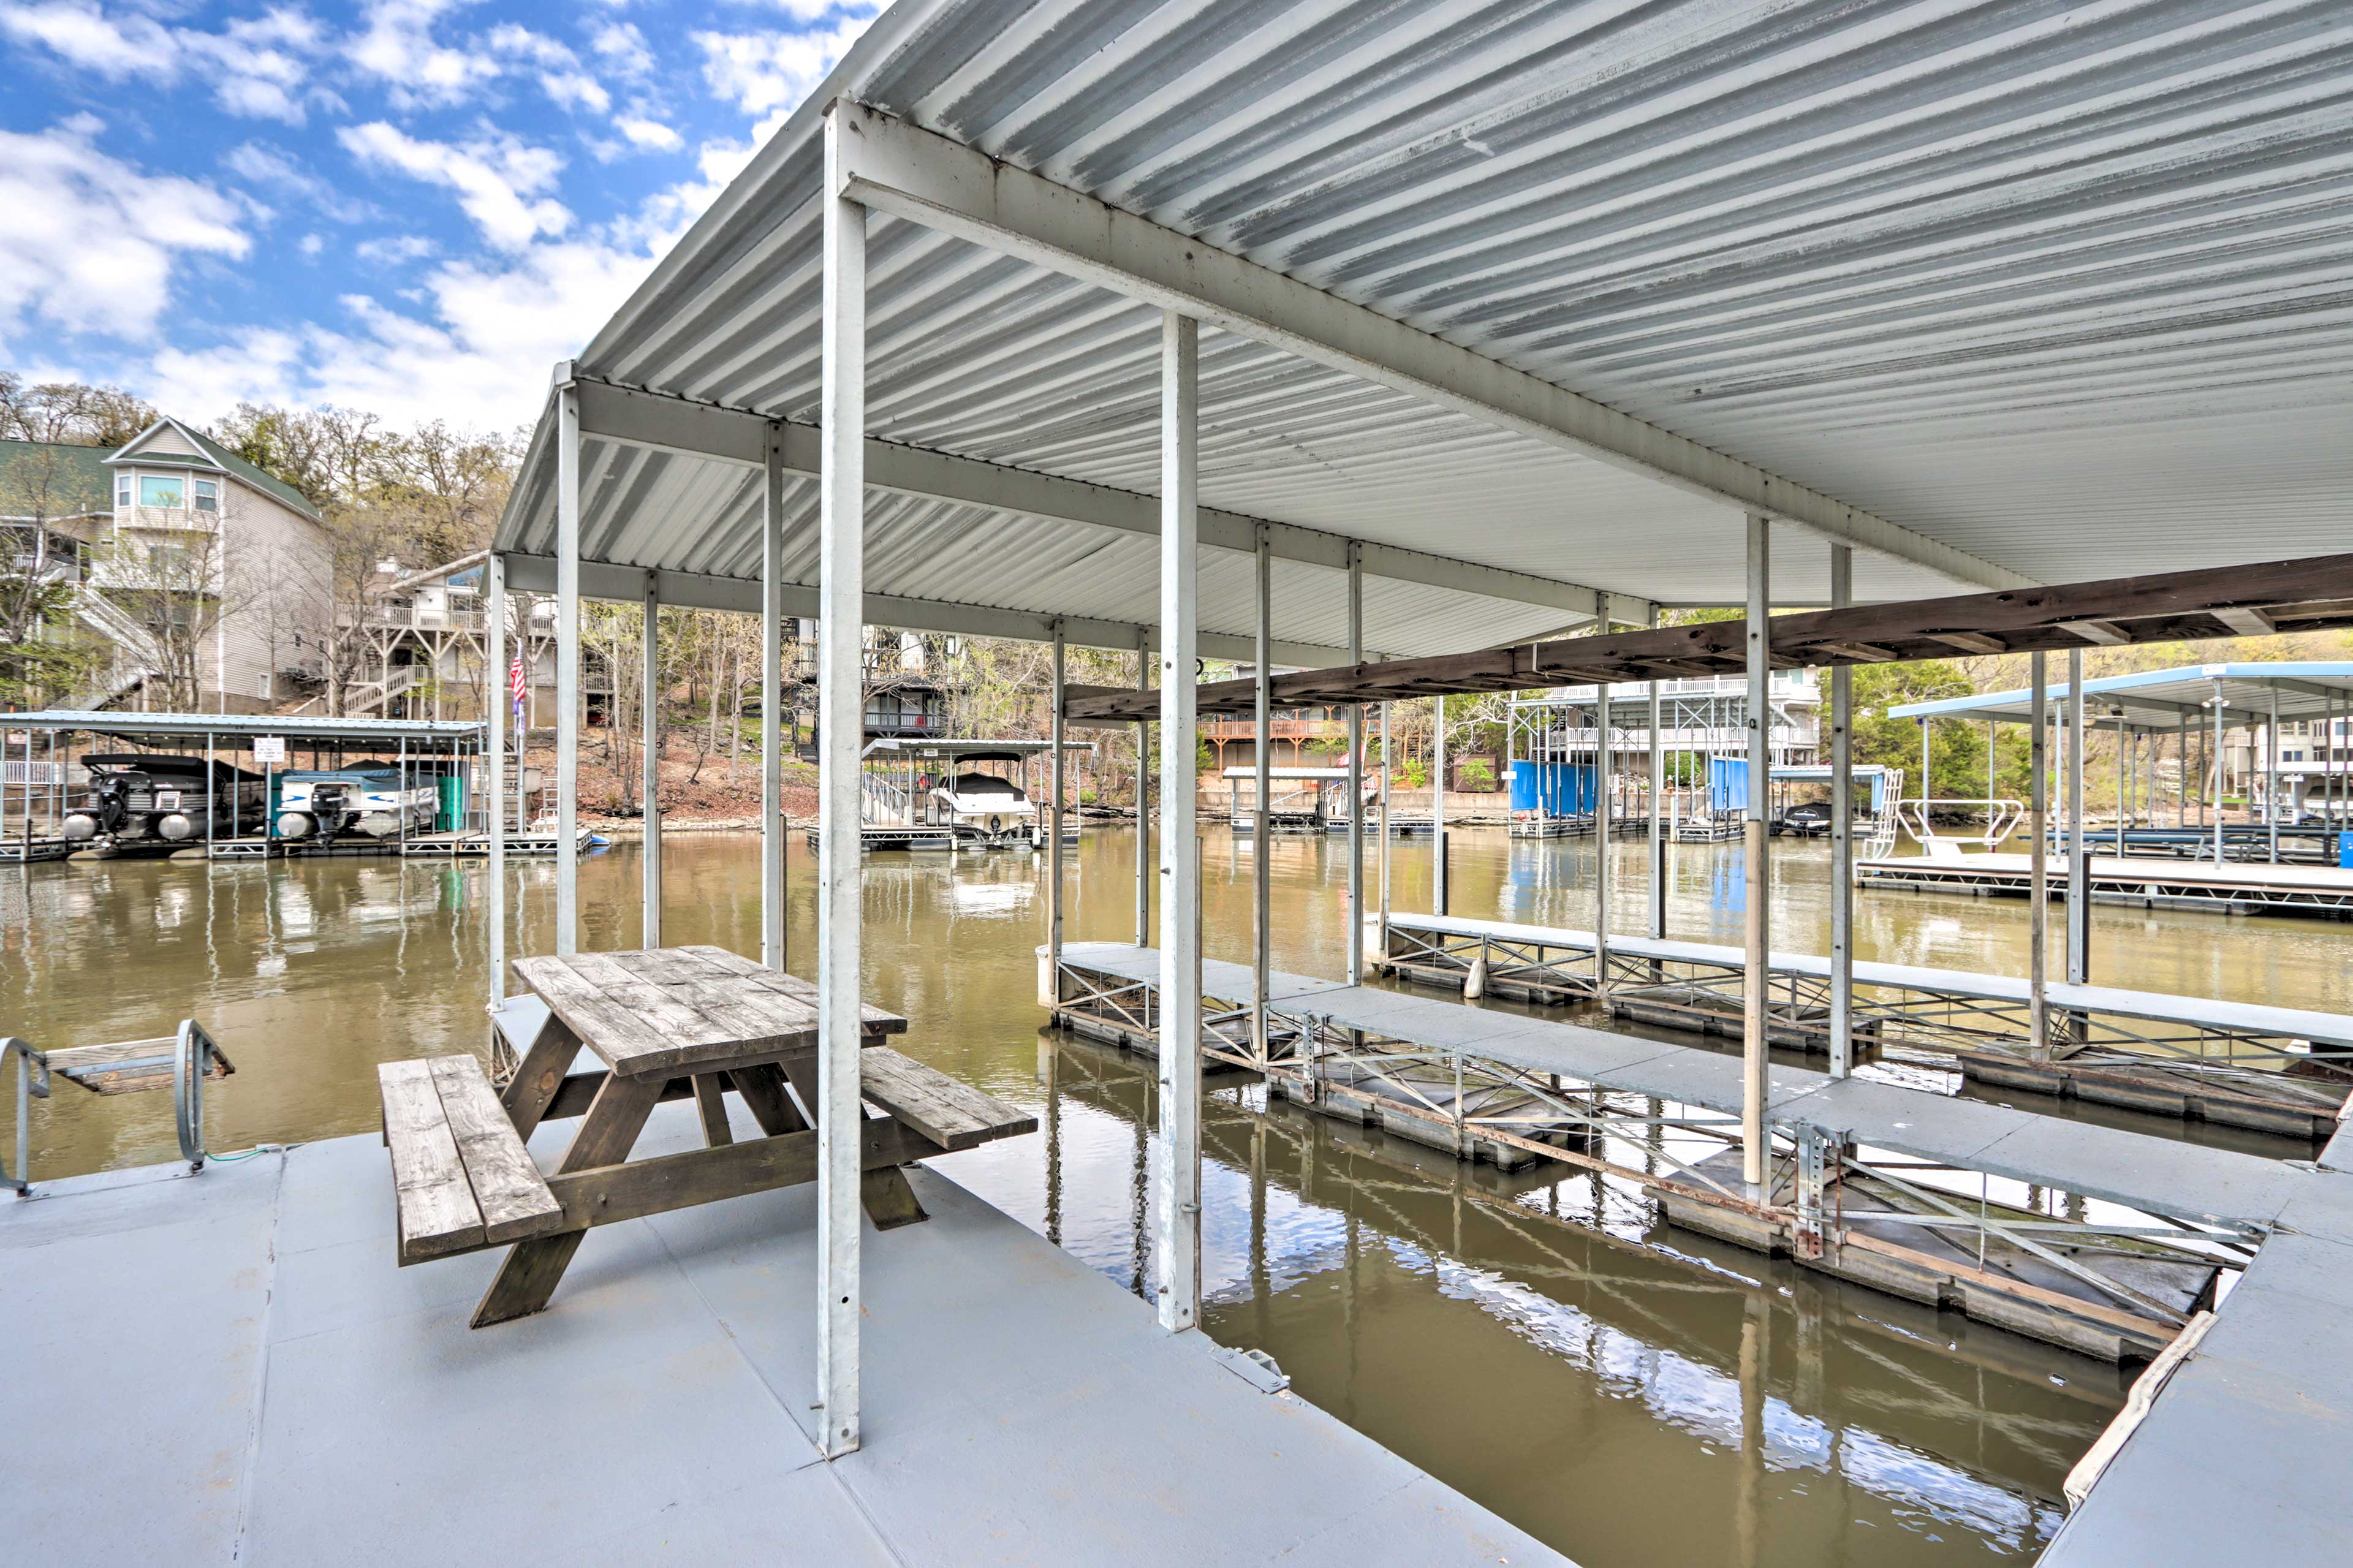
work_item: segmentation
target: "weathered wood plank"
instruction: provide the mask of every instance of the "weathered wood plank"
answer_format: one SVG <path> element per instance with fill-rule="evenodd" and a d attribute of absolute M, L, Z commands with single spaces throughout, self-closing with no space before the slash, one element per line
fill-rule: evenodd
<path fill-rule="evenodd" d="M 585 1116 L 609 1072 L 600 1069 L 569 1074 L 565 1077 L 542 1118 L 542 1121 L 552 1121 Z M 692 1091 L 690 1079 L 677 1076 L 665 1083 L 659 1099 L 663 1102 L 690 1098 Z"/>
<path fill-rule="evenodd" d="M 177 1035 L 46 1051 L 44 1056 L 53 1072 L 93 1093 L 110 1095 L 167 1089 L 173 1086 Z M 214 1079 L 224 1078 L 236 1070 L 225 1057 L 216 1052 L 208 1061 L 205 1077 Z"/>
<path fill-rule="evenodd" d="M 772 1063 L 730 1068 L 728 1076 L 764 1132 L 771 1136 L 807 1130 L 811 1125 L 789 1096 L 782 1068 Z"/>
<path fill-rule="evenodd" d="M 663 1072 L 736 1053 L 743 1042 L 737 1031 L 714 1021 L 677 997 L 670 989 L 639 981 L 605 954 L 576 954 L 538 971 L 544 986 L 539 993 L 617 1072 L 632 1075 Z"/>
<path fill-rule="evenodd" d="M 725 1105 L 722 1075 L 715 1074 L 695 1074 L 691 1081 L 698 1111 L 708 1146 L 730 1145 L 733 1141 Z"/>
<path fill-rule="evenodd" d="M 806 1003 L 814 1012 L 818 1000 L 817 985 L 791 973 L 769 968 L 723 948 L 704 944 L 675 950 L 701 956 L 728 972 L 744 977 L 767 989 Z M 862 1028 L 870 1032 L 904 1033 L 908 1026 L 906 1018 L 867 1004 L 861 1004 Z"/>
<path fill-rule="evenodd" d="M 878 1230 L 889 1230 L 928 1219 L 903 1173 L 893 1167 L 863 1170 L 860 1181 L 860 1204 Z M 819 1102 L 818 1065 L 814 1057 L 796 1058 L 780 1065 L 802 1104 L 813 1113 Z M 866 1118 L 861 1105 L 860 1114 L 861 1121 L 871 1126 L 875 1120 Z"/>
<path fill-rule="evenodd" d="M 817 1133 L 804 1131 L 720 1147 L 695 1150 L 551 1178 L 551 1185 L 575 1236 L 593 1226 L 814 1181 L 817 1173 Z M 861 1168 L 903 1176 L 897 1166 L 944 1152 L 910 1128 L 886 1119 L 868 1121 L 861 1136 Z"/>
<path fill-rule="evenodd" d="M 398 1235 L 397 1261 L 400 1267 L 484 1245 L 482 1218 L 427 1062 L 409 1060 L 382 1063 L 378 1069 L 385 1132 L 394 1175 Z"/>
<path fill-rule="evenodd" d="M 548 1112 L 581 1046 L 575 1032 L 551 1010 L 535 1037 L 521 1054 L 516 1071 L 501 1094 L 501 1105 L 519 1136 L 527 1141 Z M 568 1115 L 585 1114 L 586 1105 Z"/>
<path fill-rule="evenodd" d="M 923 1132 L 929 1139 L 952 1151 L 1037 1130 L 1037 1119 L 944 1073 L 883 1047 L 860 1053 L 862 1098 Z"/>
<path fill-rule="evenodd" d="M 561 1211 L 474 1056 L 436 1058 L 427 1064 L 480 1213 L 485 1242 L 512 1241 L 551 1231 L 561 1226 Z"/>
<path fill-rule="evenodd" d="M 627 1077 L 617 1072 L 607 1076 L 558 1166 L 559 1175 L 622 1163 L 666 1086 L 660 1079 Z M 543 1310 L 577 1248 L 585 1230 L 571 1230 L 531 1237 L 515 1245 L 473 1313 L 471 1326 L 479 1328 Z"/>

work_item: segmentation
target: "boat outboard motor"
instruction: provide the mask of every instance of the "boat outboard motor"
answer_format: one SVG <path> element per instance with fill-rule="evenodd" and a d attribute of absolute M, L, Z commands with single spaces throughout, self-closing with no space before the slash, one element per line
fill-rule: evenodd
<path fill-rule="evenodd" d="M 91 807 L 69 813 L 63 826 L 67 838 L 84 841 L 119 832 L 129 816 L 128 796 L 131 780 L 120 774 L 104 774 L 94 780 L 94 803 Z"/>

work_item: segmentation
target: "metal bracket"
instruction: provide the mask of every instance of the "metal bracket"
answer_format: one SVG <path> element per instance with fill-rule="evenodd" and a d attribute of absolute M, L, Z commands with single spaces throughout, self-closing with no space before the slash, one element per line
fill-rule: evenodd
<path fill-rule="evenodd" d="M 1810 1122 L 1799 1122 L 1797 1130 L 1795 1254 L 1802 1259 L 1818 1259 L 1824 1254 L 1830 1220 L 1824 1192 L 1831 1177 L 1839 1168 L 1840 1154 L 1850 1139 L 1845 1132 L 1826 1131 Z"/>
<path fill-rule="evenodd" d="M 1271 1394 L 1282 1393 L 1290 1387 L 1292 1380 L 1267 1352 L 1257 1349 L 1239 1349 L 1219 1346 L 1213 1350 L 1212 1358 L 1261 1392 Z"/>

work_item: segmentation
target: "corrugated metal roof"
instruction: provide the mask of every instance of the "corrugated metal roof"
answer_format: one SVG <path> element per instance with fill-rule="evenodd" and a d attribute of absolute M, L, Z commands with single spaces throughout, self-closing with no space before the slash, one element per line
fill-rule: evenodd
<path fill-rule="evenodd" d="M 2199 712 L 2219 696 L 2225 705 L 2225 723 L 2234 725 L 2266 721 L 2275 698 L 2283 720 L 2353 717 L 2353 662 L 2333 661 L 2230 662 L 2177 668 L 2085 680 L 2086 719 L 2111 727 L 2120 715 L 2128 727 L 2171 731 L 2186 720 L 2193 726 L 2204 721 Z M 1889 708 L 1889 718 L 1957 717 L 2021 723 L 2031 721 L 2031 687 Z M 2070 689 L 2064 681 L 2044 687 L 2053 721 Z"/>
<path fill-rule="evenodd" d="M 2337 549 L 2353 517 L 2353 14 L 2337 0 L 2082 0 L 1359 4 L 1352 0 L 900 0 L 584 353 L 582 374 L 774 416 L 814 421 L 818 381 L 817 191 L 821 105 L 844 95 L 2032 577 L 2062 582 Z M 1726 506 L 1229 336 L 1203 334 L 1201 492 L 1205 503 L 1674 604 L 1737 600 L 1739 518 Z M 870 433 L 894 441 L 1147 492 L 1156 489 L 1155 310 L 925 228 L 877 216 L 870 237 Z M 890 515 L 869 524 L 898 591 L 1108 616 L 1113 600 L 1149 606 L 1150 555 L 1096 583 L 1095 541 L 1056 525 L 1030 531 L 1022 583 L 986 581 L 1006 536 L 968 518 Z M 1825 548 L 1778 529 L 1777 598 L 1826 597 Z M 1858 597 L 1910 597 L 1955 589 L 1925 568 L 1859 555 Z M 745 520 L 722 503 L 662 525 L 672 536 L 729 531 Z M 1500 640 L 1519 629 L 1454 625 L 1438 647 Z M 501 541 L 548 537 L 543 510 L 509 521 Z M 1390 652 L 1435 651 L 1401 626 L 1370 639 Z"/>
<path fill-rule="evenodd" d="M 211 734 L 224 742 L 260 736 L 280 736 L 294 744 L 367 745 L 408 742 L 413 746 L 444 751 L 468 741 L 479 742 L 486 732 L 482 723 L 450 721 L 406 721 L 368 717 L 308 716 L 92 710 L 37 710 L 0 714 L 0 730 L 25 729 L 54 731 L 86 731 L 129 739 L 200 740 Z"/>

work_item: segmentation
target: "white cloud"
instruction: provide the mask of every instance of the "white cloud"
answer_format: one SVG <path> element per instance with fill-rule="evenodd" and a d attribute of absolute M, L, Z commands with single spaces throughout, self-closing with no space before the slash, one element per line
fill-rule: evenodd
<path fill-rule="evenodd" d="M 318 24 L 298 6 L 275 7 L 255 16 L 230 21 L 220 34 L 167 26 L 150 16 L 132 12 L 111 16 L 93 0 L 0 0 L 0 32 L 23 42 L 40 45 L 68 62 L 115 81 L 135 79 L 167 85 L 193 73 L 210 84 L 218 107 L 236 116 L 301 122 L 323 34 Z"/>
<path fill-rule="evenodd" d="M 658 121 L 637 114 L 625 114 L 616 121 L 616 126 L 631 143 L 644 149 L 659 151 L 676 151 L 683 145 L 683 140 L 674 129 Z"/>
<path fill-rule="evenodd" d="M 626 22 L 608 22 L 596 28 L 590 37 L 591 47 L 609 70 L 623 78 L 634 79 L 649 75 L 654 63 L 653 52 L 641 32 L 633 25 Z"/>
<path fill-rule="evenodd" d="M 815 22 L 837 12 L 870 19 L 883 7 L 881 0 L 769 0 L 773 7 L 801 22 Z"/>
<path fill-rule="evenodd" d="M 33 321 L 69 332 L 101 332 L 137 341 L 150 338 L 169 301 L 174 271 L 185 258 L 243 258 L 251 240 L 234 220 L 235 206 L 213 187 L 176 176 L 146 174 L 99 150 L 94 142 L 101 122 L 79 114 L 47 133 L 0 132 L 0 211 L 10 216 L 0 226 L 0 341 Z"/>
<path fill-rule="evenodd" d="M 264 142 L 248 142 L 231 150 L 220 159 L 224 169 L 249 184 L 276 190 L 298 199 L 310 214 L 338 223 L 356 223 L 376 216 L 373 206 L 353 198 L 300 165 L 286 152 Z M 266 222 L 272 214 L 269 208 L 248 197 L 259 221 Z"/>
<path fill-rule="evenodd" d="M 381 81 L 396 108 L 449 107 L 466 100 L 477 88 L 497 78 L 504 68 L 501 61 L 484 51 L 447 47 L 433 37 L 433 26 L 443 16 L 458 8 L 462 0 L 364 0 L 364 29 L 349 43 L 346 53 L 354 64 Z"/>
<path fill-rule="evenodd" d="M 298 251 L 305 259 L 314 259 L 322 252 L 325 243 L 322 236 L 314 232 L 304 235 L 298 243 Z"/>
<path fill-rule="evenodd" d="M 831 27 L 798 33 L 725 34 L 698 31 L 691 36 L 704 52 L 704 76 L 712 89 L 756 117 L 790 110 L 799 104 L 870 25 L 871 15 L 846 17 Z"/>
<path fill-rule="evenodd" d="M 377 265 L 396 265 L 430 257 L 439 248 L 434 241 L 423 236 L 403 235 L 375 237 L 362 242 L 354 247 L 354 255 L 362 260 Z"/>
<path fill-rule="evenodd" d="M 455 191 L 461 208 L 493 246 L 510 251 L 521 250 L 539 236 L 562 234 L 572 221 L 568 209 L 542 194 L 551 189 L 565 162 L 559 154 L 486 127 L 480 136 L 462 144 L 418 141 L 381 121 L 338 131 L 340 142 L 363 163 Z"/>

